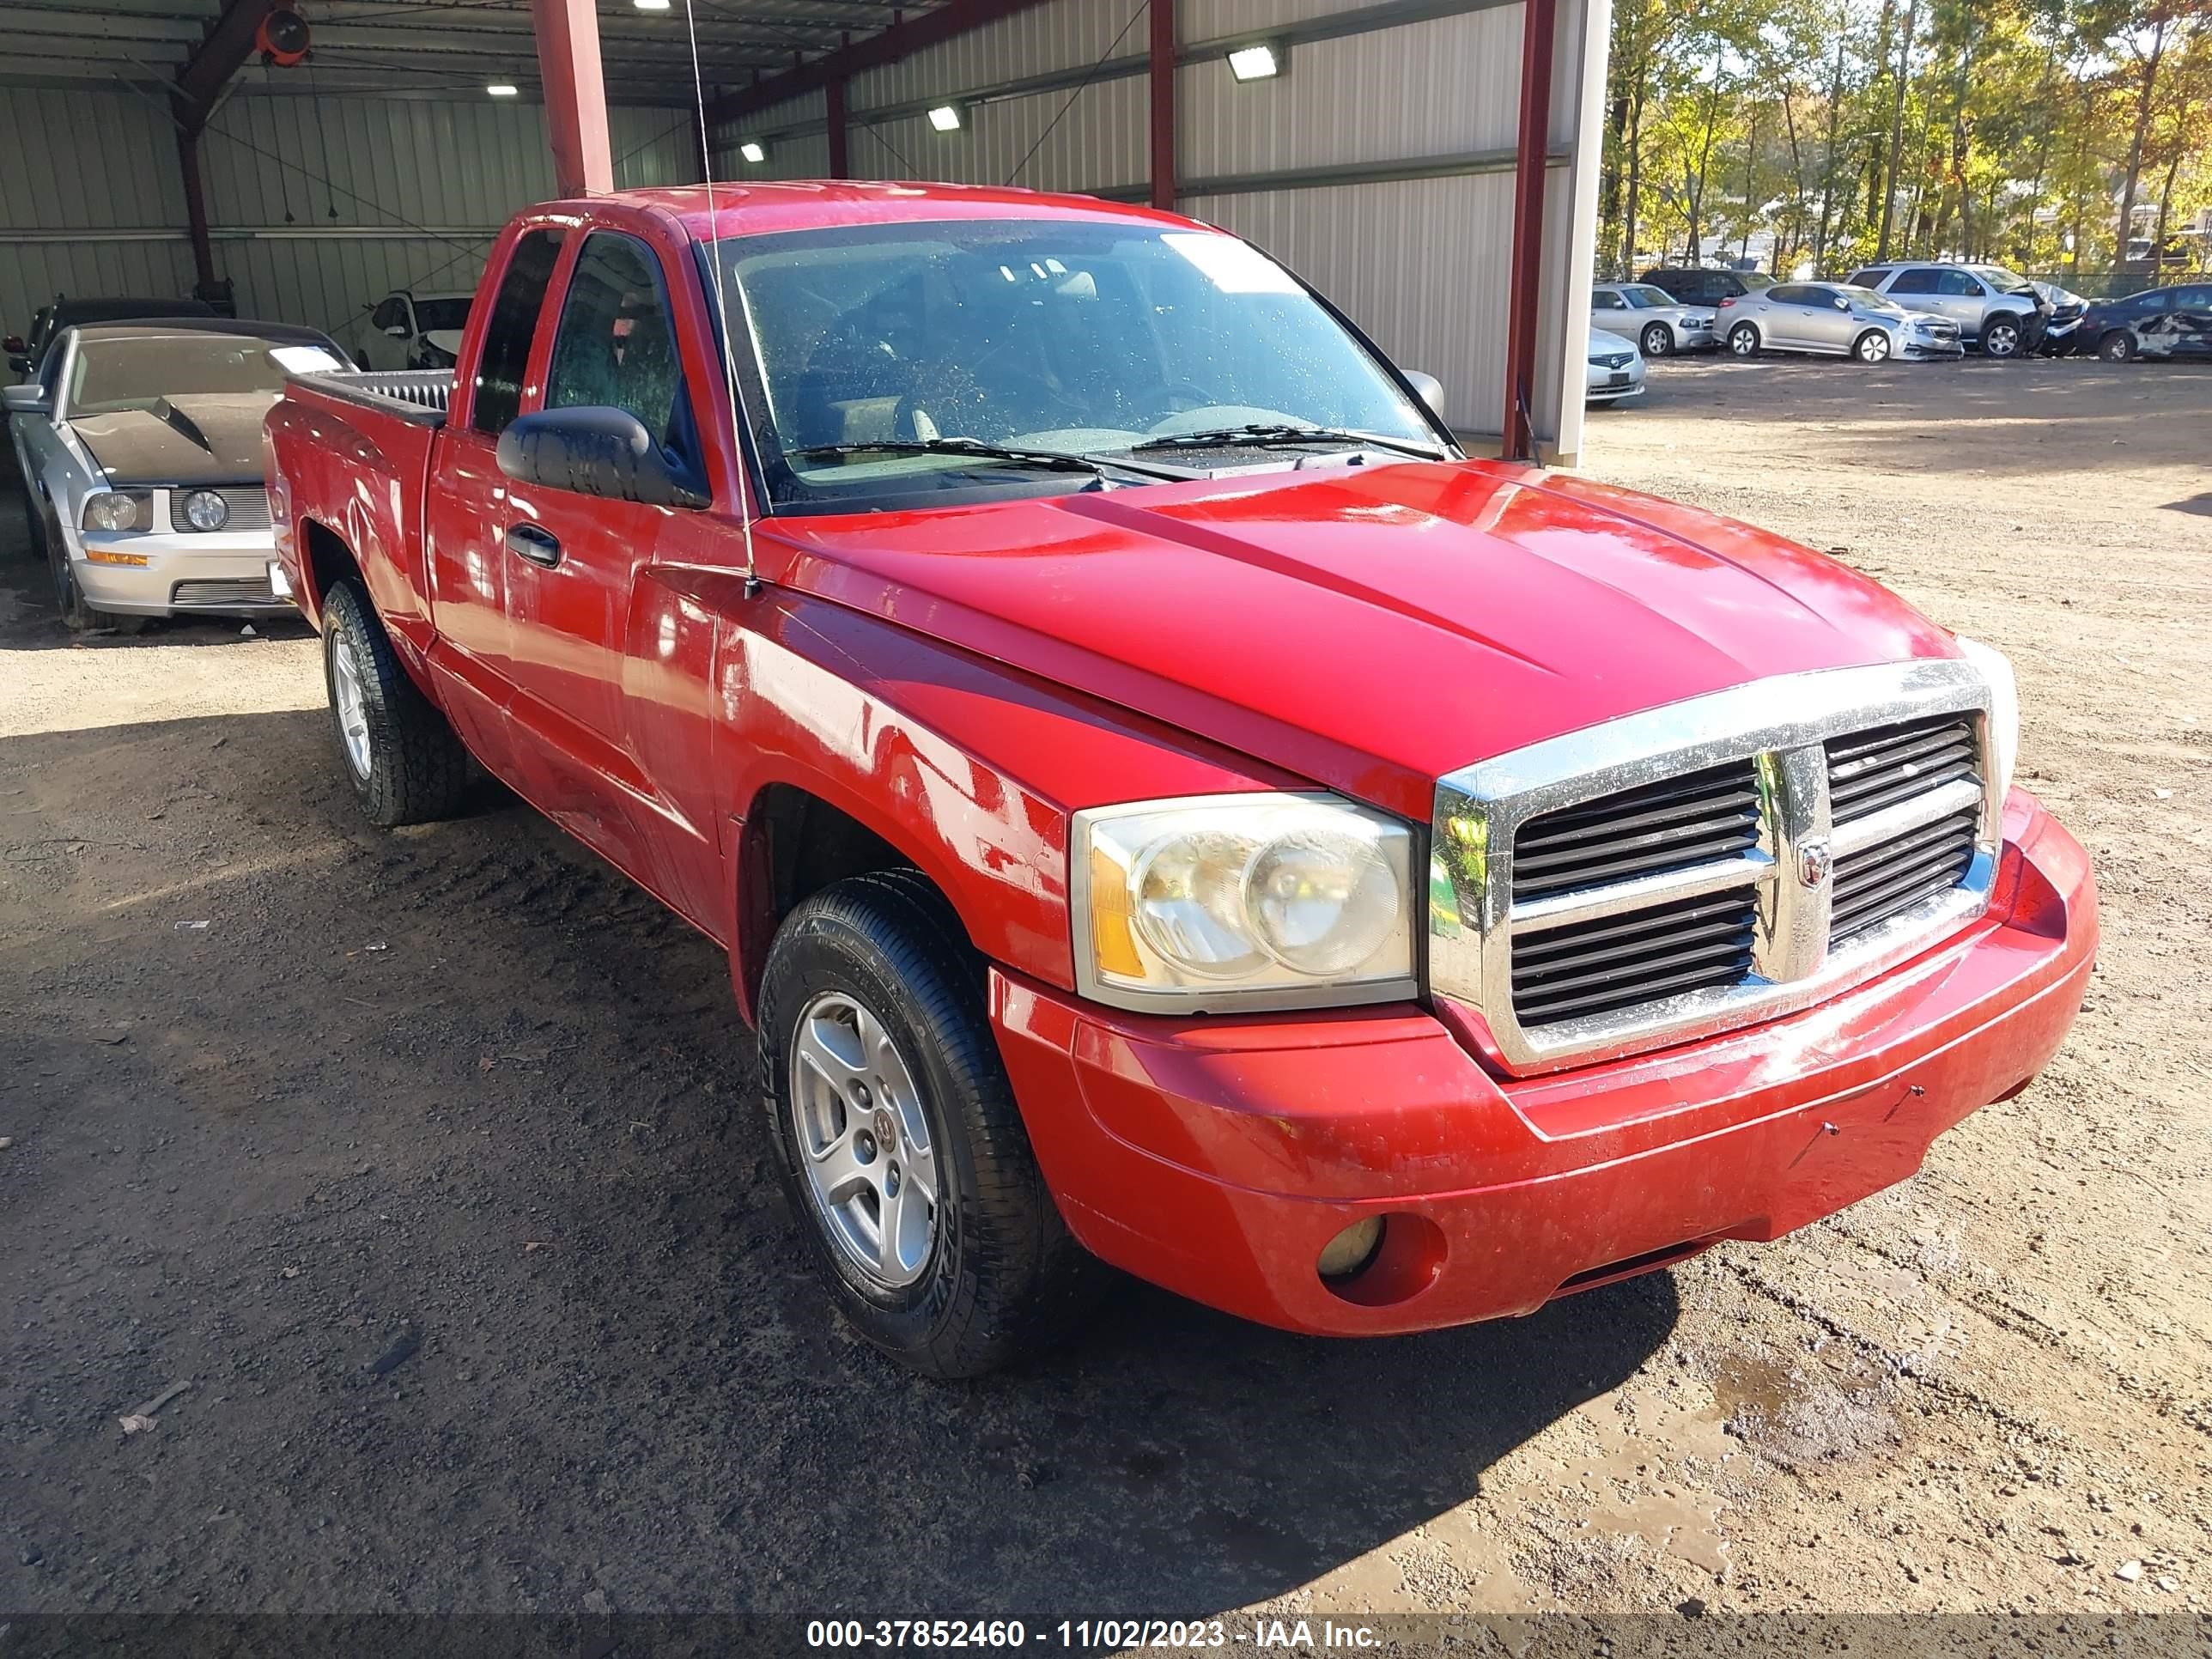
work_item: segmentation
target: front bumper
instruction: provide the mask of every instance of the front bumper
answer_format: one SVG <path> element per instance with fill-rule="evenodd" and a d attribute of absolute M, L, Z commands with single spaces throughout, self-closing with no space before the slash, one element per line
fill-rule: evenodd
<path fill-rule="evenodd" d="M 1892 972 L 1804 1013 L 1717 1038 L 1542 1078 L 1502 1080 L 1481 1067 L 1438 1017 L 1413 1006 L 1321 1015 L 1188 1021 L 1121 1014 L 994 969 L 991 1003 L 998 1038 L 1042 1167 L 1072 1231 L 1092 1252 L 1140 1277 L 1237 1316 L 1295 1330 L 1347 1336 L 1425 1329 L 1531 1311 L 1561 1293 L 1675 1261 L 1721 1238 L 1771 1240 L 1912 1175 L 1937 1134 L 2031 1079 L 2058 1048 L 2079 1006 L 2098 940 L 2094 880 L 2081 846 L 2023 792 L 2008 802 L 2004 855 L 1989 912 L 1977 923 Z M 1322 1246 L 1356 1219 L 1385 1216 L 1382 1247 L 1366 1270 L 1332 1289 L 1314 1267 Z"/>
<path fill-rule="evenodd" d="M 271 592 L 268 567 L 274 555 L 272 532 L 265 530 L 230 532 L 162 532 L 131 533 L 74 532 L 70 551 L 77 583 L 89 605 L 104 611 L 153 616 L 210 614 L 258 615 L 290 611 L 292 603 Z M 126 566 L 96 562 L 100 553 L 145 559 L 145 564 Z"/>
<path fill-rule="evenodd" d="M 1901 338 L 1899 355 L 1910 361 L 1949 360 L 1963 357 L 1965 351 L 1964 341 L 1957 338 L 1948 339 L 1917 338 L 1910 336 Z"/>

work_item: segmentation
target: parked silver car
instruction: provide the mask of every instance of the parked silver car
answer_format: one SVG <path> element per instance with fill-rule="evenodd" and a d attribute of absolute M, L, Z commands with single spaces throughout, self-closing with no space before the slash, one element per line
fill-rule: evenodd
<path fill-rule="evenodd" d="M 1645 365 L 1635 342 L 1594 326 L 1589 330 L 1586 374 L 1586 404 L 1612 404 L 1642 395 L 1645 388 Z"/>
<path fill-rule="evenodd" d="M 1713 307 L 1678 303 L 1667 291 L 1649 283 L 1597 284 L 1592 290 L 1592 322 L 1608 332 L 1635 339 L 1644 358 L 1662 357 L 1685 350 L 1717 346 Z"/>
<path fill-rule="evenodd" d="M 308 328 L 214 319 L 119 323 L 67 328 L 54 338 L 33 381 L 4 388 L 9 429 L 30 492 L 29 508 L 68 627 L 135 631 L 149 617 L 185 612 L 249 615 L 291 610 L 271 589 L 267 568 L 274 549 L 262 473 L 261 422 L 289 374 L 343 369 L 344 353 L 329 337 Z"/>
<path fill-rule="evenodd" d="M 1850 276 L 1850 283 L 1874 289 L 1911 309 L 1946 317 L 1957 325 L 1963 343 L 1993 358 L 2013 357 L 2034 351 L 2041 343 L 2053 307 L 2027 280 L 1999 266 L 1936 262 L 1900 262 L 1866 267 Z"/>
<path fill-rule="evenodd" d="M 1748 358 L 1766 349 L 1850 356 L 1875 364 L 1892 359 L 1955 358 L 1964 354 L 1958 325 L 1946 319 L 1909 311 L 1868 289 L 1834 283 L 1778 283 L 1762 293 L 1723 301 L 1718 322 L 1730 354 Z"/>

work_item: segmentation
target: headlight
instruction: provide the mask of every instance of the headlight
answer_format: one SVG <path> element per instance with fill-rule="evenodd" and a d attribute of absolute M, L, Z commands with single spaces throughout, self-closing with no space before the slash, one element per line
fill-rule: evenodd
<path fill-rule="evenodd" d="M 1176 1011 L 1332 1006 L 1401 999 L 1415 993 L 1411 918 L 1412 833 L 1397 820 L 1328 795 L 1244 794 L 1136 804 L 1077 812 L 1070 849 L 1078 988 L 1096 1000 L 1129 1008 Z"/>
<path fill-rule="evenodd" d="M 86 497 L 81 509 L 80 526 L 87 531 L 118 532 L 148 529 L 150 524 L 151 492 L 137 490 L 112 490 L 93 493 Z"/>
<path fill-rule="evenodd" d="M 228 521 L 230 513 L 228 503 L 219 492 L 210 489 L 196 489 L 185 497 L 184 506 L 187 521 L 198 531 L 210 532 L 221 529 Z"/>
<path fill-rule="evenodd" d="M 2015 676 L 2008 659 L 1991 647 L 1965 636 L 1955 636 L 1963 655 L 1982 677 L 1990 689 L 1989 732 L 1990 761 L 2001 799 L 2010 786 L 2019 747 L 2020 709 Z"/>

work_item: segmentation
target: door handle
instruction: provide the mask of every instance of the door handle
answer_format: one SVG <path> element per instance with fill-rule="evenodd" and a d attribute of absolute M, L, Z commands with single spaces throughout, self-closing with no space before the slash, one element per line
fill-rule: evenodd
<path fill-rule="evenodd" d="M 535 524 L 522 522 L 510 526 L 505 533 L 505 544 L 508 551 L 535 564 L 550 568 L 558 566 L 562 555 L 559 541 L 553 534 Z"/>

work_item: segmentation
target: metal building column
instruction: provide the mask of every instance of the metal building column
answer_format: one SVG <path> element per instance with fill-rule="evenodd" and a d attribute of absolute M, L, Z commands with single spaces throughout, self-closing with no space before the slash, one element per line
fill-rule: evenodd
<path fill-rule="evenodd" d="M 1151 204 L 1157 209 L 1173 210 L 1177 200 L 1177 173 L 1176 89 L 1176 0 L 1148 0 L 1149 24 L 1150 151 Z"/>
<path fill-rule="evenodd" d="M 842 179 L 850 177 L 848 149 L 848 81 L 840 76 L 829 82 L 825 88 L 829 168 L 831 179 Z"/>
<path fill-rule="evenodd" d="M 532 9 L 558 195 L 566 198 L 610 192 L 613 188 L 612 163 L 596 11 L 593 0 L 532 0 Z"/>
<path fill-rule="evenodd" d="M 1554 0 L 1525 0 L 1507 342 L 1502 456 L 1509 461 L 1531 459 L 1534 439 L 1530 419 L 1542 262 L 1547 155 L 1548 146 L 1556 15 Z"/>

